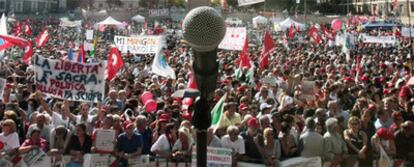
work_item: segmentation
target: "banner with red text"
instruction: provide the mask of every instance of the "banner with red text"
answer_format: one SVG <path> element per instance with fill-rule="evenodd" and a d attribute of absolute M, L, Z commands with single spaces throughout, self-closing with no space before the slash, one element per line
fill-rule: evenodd
<path fill-rule="evenodd" d="M 32 64 L 35 72 L 35 81 L 37 90 L 53 97 L 75 101 L 101 102 L 104 100 L 105 82 L 105 77 L 106 63 L 103 62 L 82 64 L 65 60 L 49 59 L 40 56 L 36 56 Z"/>
<path fill-rule="evenodd" d="M 227 148 L 207 147 L 207 166 L 224 167 L 230 167 L 232 164 L 232 150 Z M 196 156 L 197 152 L 196 147 L 193 147 L 192 152 L 192 161 L 191 166 L 193 167 L 197 166 L 197 160 Z"/>
<path fill-rule="evenodd" d="M 133 37 L 121 36 L 115 36 L 114 41 L 115 44 L 118 49 L 123 53 L 127 53 L 128 51 L 133 54 L 144 54 L 157 53 L 160 45 L 164 43 L 165 42 L 162 37 L 163 36 L 137 36 Z"/>

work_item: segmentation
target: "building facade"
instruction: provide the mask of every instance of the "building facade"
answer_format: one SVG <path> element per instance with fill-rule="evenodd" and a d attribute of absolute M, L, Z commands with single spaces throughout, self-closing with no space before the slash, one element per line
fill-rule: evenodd
<path fill-rule="evenodd" d="M 398 19 L 404 23 L 408 24 L 409 18 L 414 19 L 414 0 L 342 0 L 339 6 L 340 10 L 341 8 L 341 13 L 346 14 L 344 13 L 360 14 L 380 16 L 386 16 Z"/>
<path fill-rule="evenodd" d="M 95 0 L 93 4 L 93 7 L 96 9 L 108 9 L 112 7 L 114 7 L 122 9 L 137 9 L 139 6 L 139 0 L 119 0 L 123 3 L 121 4 L 123 5 L 119 6 L 108 4 L 107 0 Z"/>
<path fill-rule="evenodd" d="M 66 0 L 0 0 L 0 12 L 5 12 L 26 13 L 39 13 L 56 12 L 64 10 L 66 10 Z"/>

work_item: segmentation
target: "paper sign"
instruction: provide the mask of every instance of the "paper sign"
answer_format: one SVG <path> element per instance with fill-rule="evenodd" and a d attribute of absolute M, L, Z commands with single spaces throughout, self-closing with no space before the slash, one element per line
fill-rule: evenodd
<path fill-rule="evenodd" d="M 3 99 L 3 95 L 6 84 L 6 79 L 0 78 L 0 99 Z"/>
<path fill-rule="evenodd" d="M 92 30 L 86 30 L 86 39 L 89 40 L 93 40 L 93 37 L 94 33 L 93 35 L 94 31 Z"/>
<path fill-rule="evenodd" d="M 243 28 L 235 27 L 227 27 L 225 36 L 221 42 L 218 47 L 219 49 L 232 50 L 242 50 L 245 41 L 247 30 L 246 32 L 246 28 L 242 27 Z"/>
<path fill-rule="evenodd" d="M 223 148 L 207 147 L 207 166 L 227 167 L 230 167 L 232 163 L 232 150 L 227 148 Z M 197 152 L 196 147 L 193 147 L 192 152 L 192 161 L 191 165 L 192 167 L 196 167 L 197 166 L 196 155 Z"/>
<path fill-rule="evenodd" d="M 48 59 L 41 56 L 35 56 L 33 64 L 35 75 L 36 90 L 40 92 L 44 93 L 53 97 L 75 101 L 101 102 L 104 100 L 105 82 L 106 82 L 105 77 L 106 63 L 102 62 L 96 63 L 88 63 L 82 64 L 65 60 Z"/>
<path fill-rule="evenodd" d="M 266 0 L 238 0 L 238 5 L 241 6 L 251 5 L 263 2 Z"/>
<path fill-rule="evenodd" d="M 44 156 L 45 156 L 45 154 L 42 150 L 38 149 L 34 149 L 23 156 L 23 163 L 28 166 L 32 166 L 36 163 Z"/>
<path fill-rule="evenodd" d="M 129 51 L 133 54 L 146 54 L 155 53 L 158 51 L 159 47 L 163 45 L 164 41 L 162 37 L 160 36 L 141 36 L 133 37 L 119 36 L 115 36 L 114 41 L 115 44 L 122 53 L 126 53 Z"/>
<path fill-rule="evenodd" d="M 112 152 L 114 148 L 114 142 L 116 135 L 115 131 L 113 130 L 109 130 L 100 129 L 96 130 L 96 149 L 100 151 L 107 152 Z"/>
<path fill-rule="evenodd" d="M 116 159 L 115 157 L 108 154 L 85 154 L 84 156 L 83 167 L 107 167 L 111 165 Z"/>

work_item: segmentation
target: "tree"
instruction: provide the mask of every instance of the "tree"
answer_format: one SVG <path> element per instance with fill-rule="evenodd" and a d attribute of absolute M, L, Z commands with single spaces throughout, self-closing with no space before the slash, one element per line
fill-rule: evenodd
<path fill-rule="evenodd" d="M 107 3 L 110 8 L 115 7 L 119 7 L 123 6 L 123 2 L 119 0 L 106 0 Z"/>
<path fill-rule="evenodd" d="M 221 6 L 221 0 L 212 0 L 211 2 L 211 6 L 216 7 L 217 6 Z"/>
<path fill-rule="evenodd" d="M 81 1 L 79 0 L 68 0 L 67 3 L 67 8 L 70 10 L 74 10 L 79 7 L 83 8 L 85 7 L 81 6 Z"/>

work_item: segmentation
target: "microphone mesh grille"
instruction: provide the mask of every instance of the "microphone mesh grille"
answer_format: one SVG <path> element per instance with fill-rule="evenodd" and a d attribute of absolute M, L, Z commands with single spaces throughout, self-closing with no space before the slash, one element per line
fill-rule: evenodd
<path fill-rule="evenodd" d="M 190 44 L 195 50 L 202 51 L 209 51 L 215 49 L 219 45 L 223 38 L 225 34 L 226 30 L 224 20 L 213 8 L 209 7 L 199 7 L 190 11 L 186 16 L 183 22 L 183 36 Z"/>

